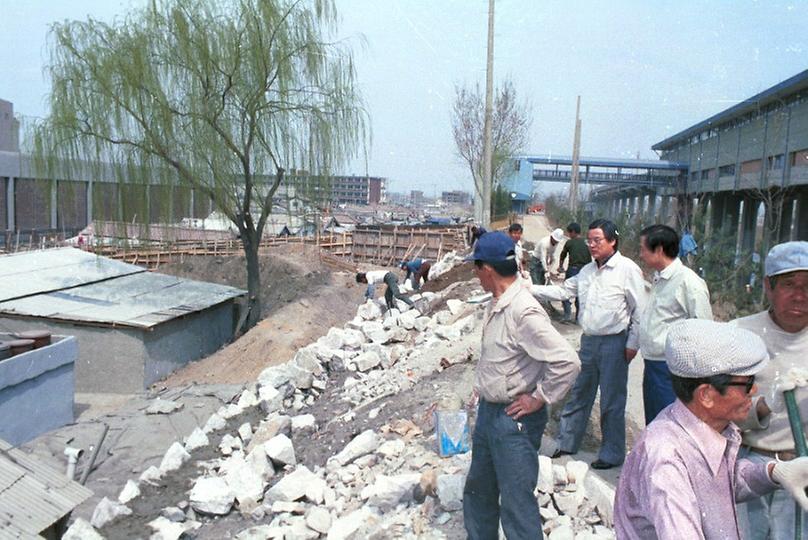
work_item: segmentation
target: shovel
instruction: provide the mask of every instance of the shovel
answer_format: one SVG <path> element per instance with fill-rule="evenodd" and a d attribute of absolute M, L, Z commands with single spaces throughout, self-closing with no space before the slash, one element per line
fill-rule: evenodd
<path fill-rule="evenodd" d="M 783 391 L 785 402 L 792 434 L 795 444 L 795 448 L 797 455 L 801 457 L 808 456 L 808 444 L 807 446 L 801 417 L 794 393 L 794 389 Z M 803 511 L 799 504 L 795 502 L 795 540 L 802 540 Z"/>

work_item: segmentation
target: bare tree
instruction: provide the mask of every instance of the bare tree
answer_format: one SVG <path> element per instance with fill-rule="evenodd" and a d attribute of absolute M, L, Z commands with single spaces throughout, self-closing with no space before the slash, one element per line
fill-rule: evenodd
<path fill-rule="evenodd" d="M 452 128 L 458 155 L 469 168 L 474 181 L 475 193 L 475 211 L 482 211 L 484 141 L 483 137 L 485 110 L 485 103 L 483 91 L 478 83 L 472 88 L 456 85 L 452 116 Z M 526 102 L 519 102 L 514 85 L 510 80 L 506 80 L 495 92 L 492 126 L 492 143 L 493 151 L 492 166 L 493 190 L 497 188 L 505 172 L 504 166 L 509 158 L 523 150 L 528 143 L 531 120 L 530 105 Z M 482 214 L 474 217 L 482 222 Z"/>

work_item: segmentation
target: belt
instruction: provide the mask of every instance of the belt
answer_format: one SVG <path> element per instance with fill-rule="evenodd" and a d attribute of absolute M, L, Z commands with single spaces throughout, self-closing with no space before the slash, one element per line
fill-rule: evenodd
<path fill-rule="evenodd" d="M 795 459 L 797 456 L 796 452 L 791 450 L 778 451 L 774 451 L 753 447 L 748 447 L 749 450 L 756 453 L 769 457 L 773 458 L 779 461 L 789 461 Z"/>

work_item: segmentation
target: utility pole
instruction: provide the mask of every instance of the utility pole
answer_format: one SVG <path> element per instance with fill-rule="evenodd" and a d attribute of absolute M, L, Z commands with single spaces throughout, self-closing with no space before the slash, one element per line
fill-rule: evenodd
<path fill-rule="evenodd" d="M 570 210 L 573 216 L 577 215 L 578 197 L 579 171 L 580 137 L 581 128 L 580 111 L 580 95 L 577 96 L 576 115 L 573 147 L 572 160 L 572 165 L 569 200 Z"/>
<path fill-rule="evenodd" d="M 492 172 L 492 119 L 493 97 L 493 78 L 494 0 L 489 0 L 487 56 L 486 81 L 486 93 L 484 127 L 484 153 L 482 187 L 482 207 L 483 226 L 489 227 L 491 220 L 491 198 L 493 185 Z"/>

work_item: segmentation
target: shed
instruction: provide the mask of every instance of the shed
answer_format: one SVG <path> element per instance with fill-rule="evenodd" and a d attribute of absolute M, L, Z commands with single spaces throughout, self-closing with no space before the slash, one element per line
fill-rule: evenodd
<path fill-rule="evenodd" d="M 245 291 L 227 286 L 196 281 L 150 272 L 143 268 L 72 248 L 46 250 L 20 253 L 0 257 L 0 320 L 5 328 L 12 331 L 45 329 L 55 334 L 76 336 L 79 352 L 75 367 L 75 387 L 77 392 L 99 392 L 128 393 L 142 390 L 189 362 L 211 354 L 233 337 L 239 309 L 238 299 L 246 295 Z"/>
<path fill-rule="evenodd" d="M 68 479 L 66 475 L 43 465 L 22 451 L 14 448 L 0 438 L 0 540 L 11 539 L 59 539 L 66 528 L 66 522 L 73 509 L 91 497 L 92 492 L 75 481 Z"/>

